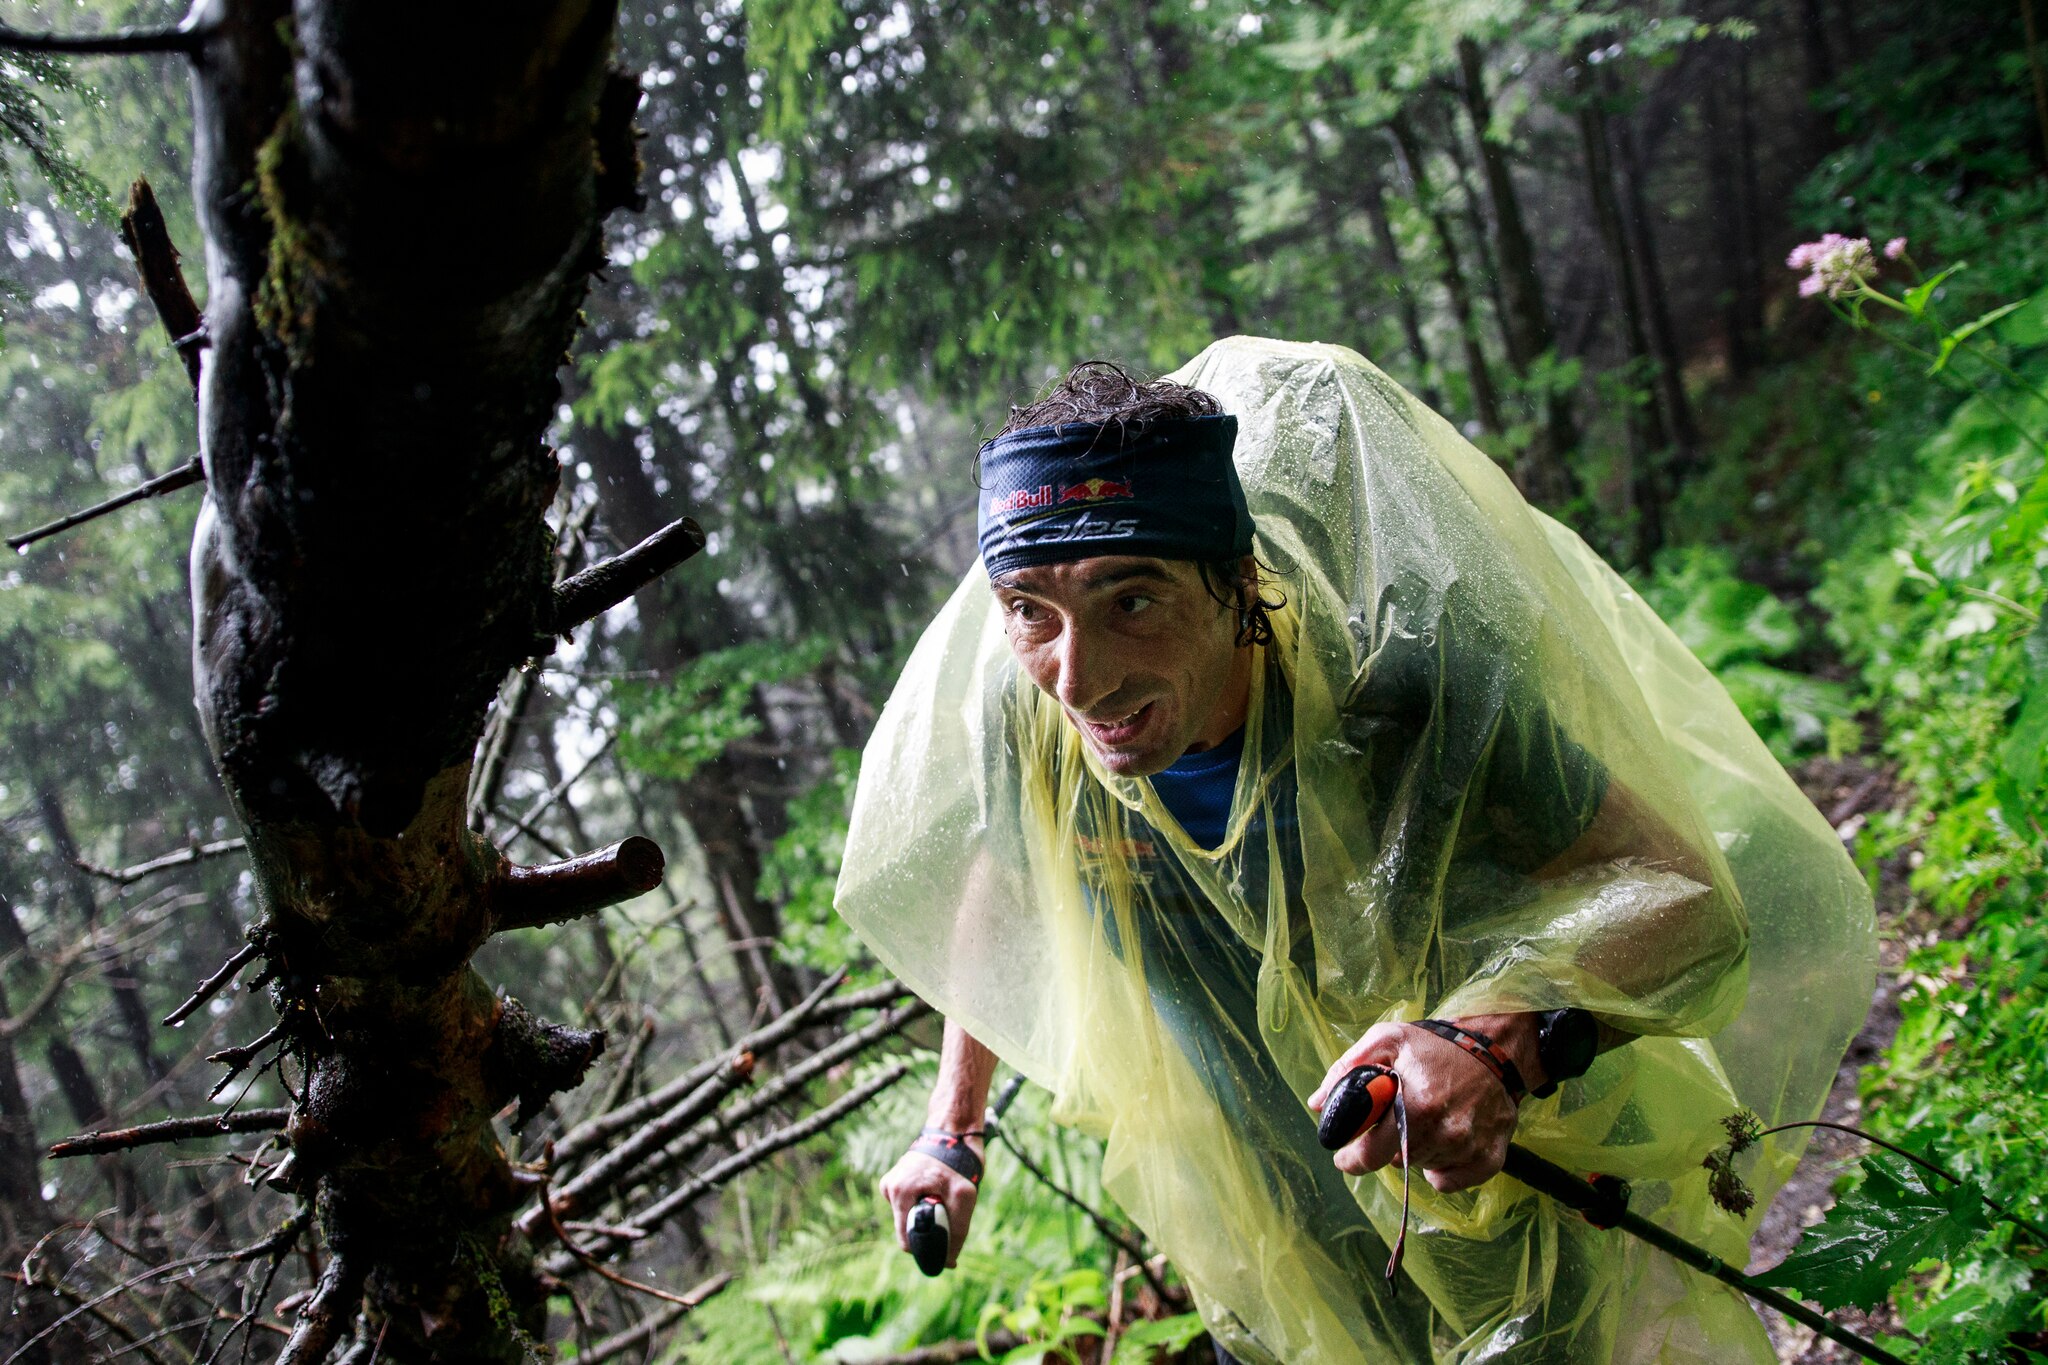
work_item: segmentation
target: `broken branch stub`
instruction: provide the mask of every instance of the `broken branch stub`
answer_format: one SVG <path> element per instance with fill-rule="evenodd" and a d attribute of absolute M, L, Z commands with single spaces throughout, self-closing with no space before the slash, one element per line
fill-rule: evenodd
<path fill-rule="evenodd" d="M 623 601 L 704 548 L 707 536 L 693 518 L 684 517 L 652 534 L 638 544 L 616 556 L 597 563 L 561 581 L 554 589 L 554 635 L 564 635 Z"/>
<path fill-rule="evenodd" d="M 609 847 L 562 862 L 532 866 L 514 866 L 493 901 L 493 931 L 542 926 L 570 921 L 644 894 L 661 884 L 666 862 L 660 847 L 643 836 L 632 836 Z"/>
<path fill-rule="evenodd" d="M 131 186 L 128 206 L 121 219 L 122 236 L 135 260 L 142 284 L 180 356 L 197 395 L 201 369 L 200 354 L 204 344 L 205 321 L 182 274 L 180 254 L 171 239 L 162 211 L 146 178 L 138 177 Z"/>

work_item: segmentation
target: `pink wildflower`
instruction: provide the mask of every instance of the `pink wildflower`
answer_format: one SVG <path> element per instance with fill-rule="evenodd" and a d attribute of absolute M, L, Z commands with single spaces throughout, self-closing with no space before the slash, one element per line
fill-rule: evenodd
<path fill-rule="evenodd" d="M 1829 232 L 1816 242 L 1802 243 L 1787 256 L 1789 268 L 1811 272 L 1800 282 L 1801 297 L 1811 297 L 1824 291 L 1834 299 L 1861 286 L 1876 273 L 1876 263 L 1868 238 L 1851 238 Z"/>
<path fill-rule="evenodd" d="M 1890 260 L 1898 260 L 1904 255 L 1907 247 L 1907 237 L 1899 236 L 1889 240 L 1883 249 L 1884 256 Z"/>

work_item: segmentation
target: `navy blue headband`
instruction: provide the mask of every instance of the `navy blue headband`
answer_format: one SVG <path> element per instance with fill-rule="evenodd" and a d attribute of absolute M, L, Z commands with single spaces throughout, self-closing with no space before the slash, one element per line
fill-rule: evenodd
<path fill-rule="evenodd" d="M 1200 561 L 1240 558 L 1252 552 L 1253 525 L 1232 458 L 1237 428 L 1235 416 L 1221 415 L 1131 423 L 1069 424 L 1035 427 L 1006 433 L 980 447 L 979 544 L 990 577 L 1025 567 L 1104 555 L 1128 555 Z"/>

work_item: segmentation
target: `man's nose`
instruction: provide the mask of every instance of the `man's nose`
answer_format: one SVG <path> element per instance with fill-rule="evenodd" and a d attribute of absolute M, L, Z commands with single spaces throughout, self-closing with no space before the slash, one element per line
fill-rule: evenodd
<path fill-rule="evenodd" d="M 1068 709 L 1085 714 L 1116 690 L 1121 681 L 1109 652 L 1088 640 L 1082 631 L 1070 628 L 1060 637 L 1056 688 L 1058 700 Z"/>

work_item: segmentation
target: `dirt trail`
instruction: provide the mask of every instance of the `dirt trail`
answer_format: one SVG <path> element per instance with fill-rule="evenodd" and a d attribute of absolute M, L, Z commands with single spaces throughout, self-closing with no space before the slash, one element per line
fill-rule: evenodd
<path fill-rule="evenodd" d="M 1774 1266 L 1791 1250 L 1804 1228 L 1820 1220 L 1833 1202 L 1832 1182 L 1867 1148 L 1867 1144 L 1846 1134 L 1818 1129 L 1799 1167 L 1771 1206 L 1751 1244 L 1751 1272 Z M 1859 1124 L 1862 1115 L 1856 1087 L 1862 1069 L 1879 1061 L 1898 1026 L 1897 971 L 1903 956 L 1899 935 L 1887 932 L 1881 941 L 1879 974 L 1870 1014 L 1842 1062 L 1821 1117 L 1837 1122 Z M 1868 813 L 1890 807 L 1899 796 L 1888 774 L 1854 759 L 1841 761 L 1814 760 L 1794 771 L 1802 788 L 1839 831 L 1851 838 Z M 1763 1314 L 1783 1365 L 1846 1365 L 1858 1356 L 1767 1309 Z M 1881 932 L 1896 926 L 1909 907 L 1903 864 L 1882 867 L 1877 898 L 1877 916 Z M 1888 1312 L 1873 1315 L 1849 1310 L 1833 1315 L 1841 1324 L 1865 1336 L 1901 1330 Z"/>

